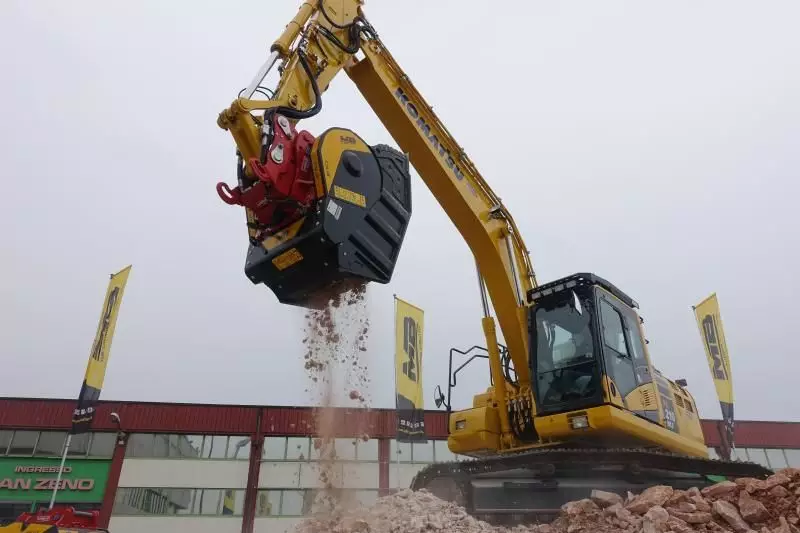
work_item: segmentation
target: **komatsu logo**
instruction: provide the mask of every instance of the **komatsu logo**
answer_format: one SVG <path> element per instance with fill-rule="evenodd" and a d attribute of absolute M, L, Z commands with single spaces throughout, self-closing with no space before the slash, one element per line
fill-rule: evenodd
<path fill-rule="evenodd" d="M 438 153 L 446 165 L 454 174 L 456 178 L 461 182 L 464 178 L 464 174 L 462 170 L 456 163 L 455 159 L 446 147 L 442 145 L 436 134 L 431 134 L 431 127 L 421 115 L 415 104 L 411 102 L 408 96 L 399 86 L 395 91 L 395 95 L 404 107 L 409 115 L 416 120 L 416 124 L 418 128 L 429 142 L 433 150 Z M 473 194 L 476 194 L 472 184 L 468 183 L 469 187 Z"/>

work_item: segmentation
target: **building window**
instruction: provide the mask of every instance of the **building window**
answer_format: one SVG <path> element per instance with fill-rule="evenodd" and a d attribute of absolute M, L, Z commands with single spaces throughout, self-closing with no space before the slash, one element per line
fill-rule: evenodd
<path fill-rule="evenodd" d="M 392 439 L 390 446 L 390 461 L 395 462 L 408 463 L 412 462 L 412 448 L 410 443 L 400 442 L 399 444 L 396 439 Z"/>
<path fill-rule="evenodd" d="M 0 430 L 0 457 L 6 454 L 12 439 L 13 431 L 9 430 Z"/>
<path fill-rule="evenodd" d="M 412 460 L 417 463 L 421 462 L 428 463 L 434 463 L 434 442 L 431 440 L 425 443 L 413 443 L 412 448 Z"/>
<path fill-rule="evenodd" d="M 153 457 L 154 442 L 154 438 L 153 434 L 145 434 L 135 433 L 130 435 L 128 441 L 126 454 L 132 457 Z"/>
<path fill-rule="evenodd" d="M 0 455 L 48 457 L 61 457 L 68 432 L 52 431 L 4 430 L 0 432 Z M 73 434 L 67 455 L 72 458 L 89 456 L 111 458 L 116 444 L 116 435 L 111 433 L 96 433 L 88 432 L 74 435 Z"/>
<path fill-rule="evenodd" d="M 228 446 L 227 457 L 233 459 L 248 459 L 250 454 L 251 441 L 249 436 L 245 437 L 233 437 L 232 435 Z"/>
<path fill-rule="evenodd" d="M 57 432 L 45 431 L 40 433 L 34 454 L 35 456 L 44 457 L 61 457 L 67 434 L 66 432 Z"/>
<path fill-rule="evenodd" d="M 731 458 L 734 460 L 742 461 L 746 462 L 750 460 L 747 455 L 746 449 L 742 448 L 736 448 L 731 451 Z"/>
<path fill-rule="evenodd" d="M 243 506 L 245 491 L 240 489 L 209 489 L 175 488 L 121 488 L 117 490 L 113 511 L 114 515 L 202 515 L 241 516 L 243 512 Z"/>
<path fill-rule="evenodd" d="M 769 468 L 769 464 L 767 458 L 766 453 L 764 449 L 756 448 L 747 448 L 746 450 L 750 461 L 760 464 L 765 467 Z"/>
<path fill-rule="evenodd" d="M 225 458 L 228 444 L 228 436 L 209 436 L 207 435 L 204 440 L 203 455 L 204 458 L 217 459 Z"/>
<path fill-rule="evenodd" d="M 5 522 L 11 522 L 16 520 L 18 516 L 24 512 L 29 512 L 32 506 L 30 502 L 4 502 L 0 504 L 0 526 Z"/>
<path fill-rule="evenodd" d="M 154 434 L 153 457 L 160 458 L 164 458 L 169 457 L 169 448 L 170 450 L 169 439 L 170 435 L 164 434 Z"/>
<path fill-rule="evenodd" d="M 150 458 L 230 459 L 245 460 L 249 459 L 251 445 L 249 436 L 203 435 L 165 434 L 155 434 L 135 433 L 130 436 L 127 455 L 131 457 Z M 111 440 L 110 445 L 113 452 L 113 435 L 109 433 Z"/>
<path fill-rule="evenodd" d="M 278 490 L 260 490 L 257 495 L 256 510 L 255 515 L 258 517 L 263 517 L 279 515 L 280 509 L 282 491 Z"/>
<path fill-rule="evenodd" d="M 32 456 L 39 437 L 39 432 L 35 431 L 28 431 L 18 430 L 14 432 L 8 451 L 8 455 L 25 456 Z"/>
<path fill-rule="evenodd" d="M 204 489 L 201 493 L 200 503 L 198 509 L 199 514 L 204 515 L 212 515 L 221 514 L 223 491 L 218 489 Z"/>
<path fill-rule="evenodd" d="M 256 517 L 293 517 L 306 516 L 310 514 L 320 489 L 271 489 L 269 490 L 259 490 L 256 502 Z M 349 507 L 353 504 L 358 503 L 366 506 L 374 504 L 378 497 L 379 493 L 378 489 L 337 489 L 338 495 L 345 507 Z"/>
<path fill-rule="evenodd" d="M 322 445 L 322 439 L 311 437 L 272 437 L 265 437 L 262 459 L 266 461 L 318 461 L 320 457 L 320 450 L 316 448 Z M 369 439 L 365 441 L 359 438 L 339 438 L 332 440 L 338 460 L 349 461 L 377 462 L 379 443 L 378 439 Z"/>
<path fill-rule="evenodd" d="M 286 453 L 285 458 L 288 460 L 296 460 L 300 461 L 305 460 L 309 460 L 310 456 L 310 439 L 307 437 L 289 437 L 286 441 Z"/>
<path fill-rule="evenodd" d="M 448 445 L 447 440 L 435 440 L 434 443 L 434 458 L 436 462 L 451 462 L 456 460 L 456 455 L 452 453 L 449 449 Z"/>
<path fill-rule="evenodd" d="M 281 516 L 303 516 L 304 498 L 305 490 L 284 490 L 282 496 L 282 503 L 280 513 Z"/>
<path fill-rule="evenodd" d="M 282 460 L 285 458 L 287 451 L 287 439 L 284 437 L 266 437 L 265 439 L 263 451 L 263 458 L 267 460 Z"/>
<path fill-rule="evenodd" d="M 336 456 L 339 460 L 352 461 L 356 460 L 356 452 L 357 440 L 353 438 L 338 438 L 334 440 Z"/>
<path fill-rule="evenodd" d="M 437 439 L 439 440 L 430 439 L 425 443 L 399 443 L 399 456 L 398 453 L 398 442 L 393 438 L 390 442 L 390 462 L 412 463 L 419 463 L 424 464 L 438 462 L 449 462 L 468 459 L 468 457 L 456 455 L 451 452 L 448 447 L 447 440 Z"/>
<path fill-rule="evenodd" d="M 776 470 L 788 467 L 789 466 L 787 462 L 786 458 L 782 449 L 775 448 L 773 449 L 767 449 L 765 450 L 768 461 L 771 469 Z"/>
<path fill-rule="evenodd" d="M 115 446 L 116 446 L 116 433 L 94 433 L 92 436 L 89 452 L 89 457 L 105 458 L 109 458 L 113 456 Z"/>
<path fill-rule="evenodd" d="M 87 432 L 73 435 L 70 443 L 70 447 L 67 453 L 69 457 L 84 457 L 88 454 L 90 441 L 93 434 Z"/>
<path fill-rule="evenodd" d="M 183 436 L 178 445 L 182 457 L 193 458 L 199 458 L 201 453 L 204 439 L 203 435 L 190 435 L 188 436 Z"/>
<path fill-rule="evenodd" d="M 362 461 L 377 462 L 379 459 L 379 443 L 378 439 L 370 439 L 368 440 L 358 440 L 357 445 L 357 460 Z"/>
<path fill-rule="evenodd" d="M 784 453 L 787 459 L 789 466 L 796 468 L 800 468 L 800 449 L 784 449 Z"/>

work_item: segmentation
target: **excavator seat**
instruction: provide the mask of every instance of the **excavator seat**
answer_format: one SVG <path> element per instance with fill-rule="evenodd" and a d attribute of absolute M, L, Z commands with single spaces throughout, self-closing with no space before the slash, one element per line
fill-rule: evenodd
<path fill-rule="evenodd" d="M 368 282 L 388 283 L 391 279 L 411 214 L 410 172 L 408 157 L 393 148 L 385 145 L 369 146 L 351 130 L 332 127 L 316 139 L 309 151 L 316 190 L 316 199 L 307 209 L 277 232 L 250 244 L 245 263 L 245 273 L 252 283 L 266 285 L 281 303 L 310 308 L 319 308 L 325 305 L 337 294 Z"/>

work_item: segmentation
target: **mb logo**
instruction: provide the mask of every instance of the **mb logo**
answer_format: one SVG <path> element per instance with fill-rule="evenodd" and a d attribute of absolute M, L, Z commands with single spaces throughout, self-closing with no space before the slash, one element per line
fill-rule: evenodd
<path fill-rule="evenodd" d="M 713 370 L 714 378 L 720 380 L 727 380 L 727 372 L 722 357 L 722 350 L 719 343 L 719 338 L 714 317 L 709 314 L 704 317 L 702 321 L 704 334 L 706 343 L 713 361 Z"/>
<path fill-rule="evenodd" d="M 403 343 L 404 349 L 407 359 L 402 365 L 402 371 L 412 382 L 418 382 L 419 353 L 418 352 L 418 325 L 411 317 L 405 317 L 403 328 Z"/>
<path fill-rule="evenodd" d="M 97 341 L 93 348 L 91 358 L 98 362 L 103 362 L 104 354 L 104 348 L 110 325 L 112 314 L 117 301 L 120 290 L 120 287 L 115 287 L 110 293 L 107 304 L 104 311 Z"/>

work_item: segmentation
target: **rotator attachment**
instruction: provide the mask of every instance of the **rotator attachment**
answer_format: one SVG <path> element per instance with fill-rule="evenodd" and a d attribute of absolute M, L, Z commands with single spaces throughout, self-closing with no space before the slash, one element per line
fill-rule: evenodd
<path fill-rule="evenodd" d="M 262 148 L 261 158 L 250 158 L 248 165 L 256 179 L 248 178 L 241 163 L 237 170 L 239 185 L 233 189 L 223 182 L 217 183 L 217 192 L 221 199 L 230 205 L 244 206 L 254 217 L 250 227 L 256 230 L 255 240 L 259 242 L 264 238 L 285 228 L 308 212 L 316 198 L 316 192 L 310 156 L 311 147 L 316 139 L 307 131 L 297 132 L 294 125 L 285 116 L 274 114 L 266 119 L 271 123 L 269 141 Z"/>
<path fill-rule="evenodd" d="M 280 115 L 272 116 L 272 140 L 262 152 L 262 160 L 254 158 L 247 162 L 253 177 L 246 175 L 243 161 L 238 166 L 239 186 L 232 189 L 222 182 L 216 186 L 220 198 L 228 204 L 245 206 L 251 236 L 245 263 L 245 274 L 252 283 L 266 285 L 282 303 L 310 308 L 323 307 L 337 294 L 368 282 L 388 283 L 391 279 L 411 214 L 410 168 L 408 158 L 396 149 L 384 145 L 370 146 L 351 130 L 343 128 L 330 128 L 316 139 L 305 131 L 297 132 L 292 123 Z"/>

